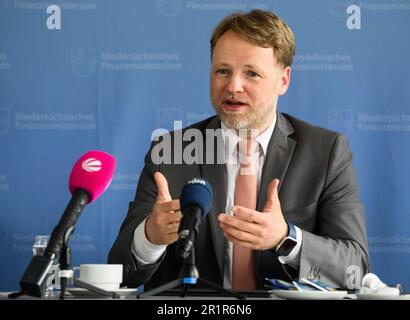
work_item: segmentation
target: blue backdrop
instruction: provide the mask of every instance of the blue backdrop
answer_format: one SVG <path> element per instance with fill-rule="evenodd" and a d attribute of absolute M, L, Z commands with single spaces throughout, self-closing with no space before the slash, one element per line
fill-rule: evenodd
<path fill-rule="evenodd" d="M 314 1 L 288 0 L 162 0 L 142 1 L 74 0 L 64 1 L 0 0 L 0 290 L 17 290 L 19 279 L 31 258 L 32 242 L 35 234 L 49 234 L 58 221 L 69 199 L 68 176 L 75 161 L 88 150 L 99 149 L 114 155 L 117 160 L 116 173 L 111 185 L 102 197 L 84 210 L 71 241 L 75 265 L 82 263 L 103 263 L 125 217 L 129 201 L 133 199 L 136 185 L 153 130 L 160 127 L 171 129 L 175 120 L 181 120 L 184 126 L 212 115 L 213 110 L 209 102 L 210 35 L 215 25 L 225 16 L 234 11 L 260 8 L 274 11 L 286 20 L 295 33 L 297 49 L 289 92 L 279 102 L 279 109 L 316 124 L 345 133 L 351 143 L 362 199 L 365 203 L 368 235 L 373 270 L 387 283 L 401 283 L 410 291 L 410 181 L 409 177 L 410 135 L 410 0 L 318 0 Z"/>

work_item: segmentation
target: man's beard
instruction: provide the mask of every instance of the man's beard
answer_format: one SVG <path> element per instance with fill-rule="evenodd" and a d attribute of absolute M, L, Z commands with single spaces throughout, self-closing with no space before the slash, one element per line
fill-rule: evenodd
<path fill-rule="evenodd" d="M 248 108 L 242 111 L 232 111 L 226 110 L 218 103 L 213 103 L 214 109 L 219 117 L 228 128 L 235 129 L 260 129 L 270 116 L 274 109 L 274 102 L 262 104 L 254 108 Z"/>

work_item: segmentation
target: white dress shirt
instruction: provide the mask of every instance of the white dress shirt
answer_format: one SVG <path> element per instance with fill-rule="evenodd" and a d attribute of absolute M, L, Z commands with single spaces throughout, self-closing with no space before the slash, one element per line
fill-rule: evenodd
<path fill-rule="evenodd" d="M 236 147 L 240 139 L 234 130 L 228 128 L 221 122 L 222 133 L 224 142 L 227 162 L 226 166 L 227 178 L 227 201 L 226 212 L 231 214 L 231 209 L 234 203 L 234 194 L 236 177 L 238 173 L 240 164 L 236 159 L 238 159 L 237 149 Z M 145 220 L 136 228 L 131 246 L 131 250 L 135 257 L 139 266 L 142 266 L 155 263 L 158 261 L 166 249 L 166 245 L 156 245 L 151 243 L 147 238 L 145 232 Z M 270 126 L 256 138 L 260 145 L 260 152 L 254 156 L 259 158 L 255 162 L 257 173 L 257 184 L 259 190 L 263 166 L 265 159 L 268 146 L 271 137 L 276 123 L 276 116 Z M 300 262 L 300 252 L 302 241 L 302 231 L 296 226 L 297 244 L 288 256 L 284 257 L 279 257 L 279 261 L 283 264 L 287 264 L 297 269 Z M 225 251 L 224 288 L 231 288 L 232 278 L 232 243 L 227 240 L 227 247 Z"/>

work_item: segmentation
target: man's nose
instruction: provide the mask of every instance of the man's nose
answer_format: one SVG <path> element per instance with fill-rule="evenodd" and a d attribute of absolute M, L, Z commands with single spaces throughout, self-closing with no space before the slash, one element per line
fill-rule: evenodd
<path fill-rule="evenodd" d="M 227 88 L 228 92 L 231 93 L 236 94 L 234 93 L 239 93 L 243 92 L 244 89 L 243 86 L 244 85 L 240 75 L 233 75 L 229 78 L 229 82 Z"/>

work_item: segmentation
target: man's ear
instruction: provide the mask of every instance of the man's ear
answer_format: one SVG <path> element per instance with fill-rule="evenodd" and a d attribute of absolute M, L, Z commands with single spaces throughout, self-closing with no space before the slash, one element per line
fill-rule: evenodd
<path fill-rule="evenodd" d="M 285 94 L 289 86 L 290 82 L 291 73 L 291 69 L 290 66 L 288 66 L 280 70 L 279 83 L 278 94 L 281 95 Z"/>

